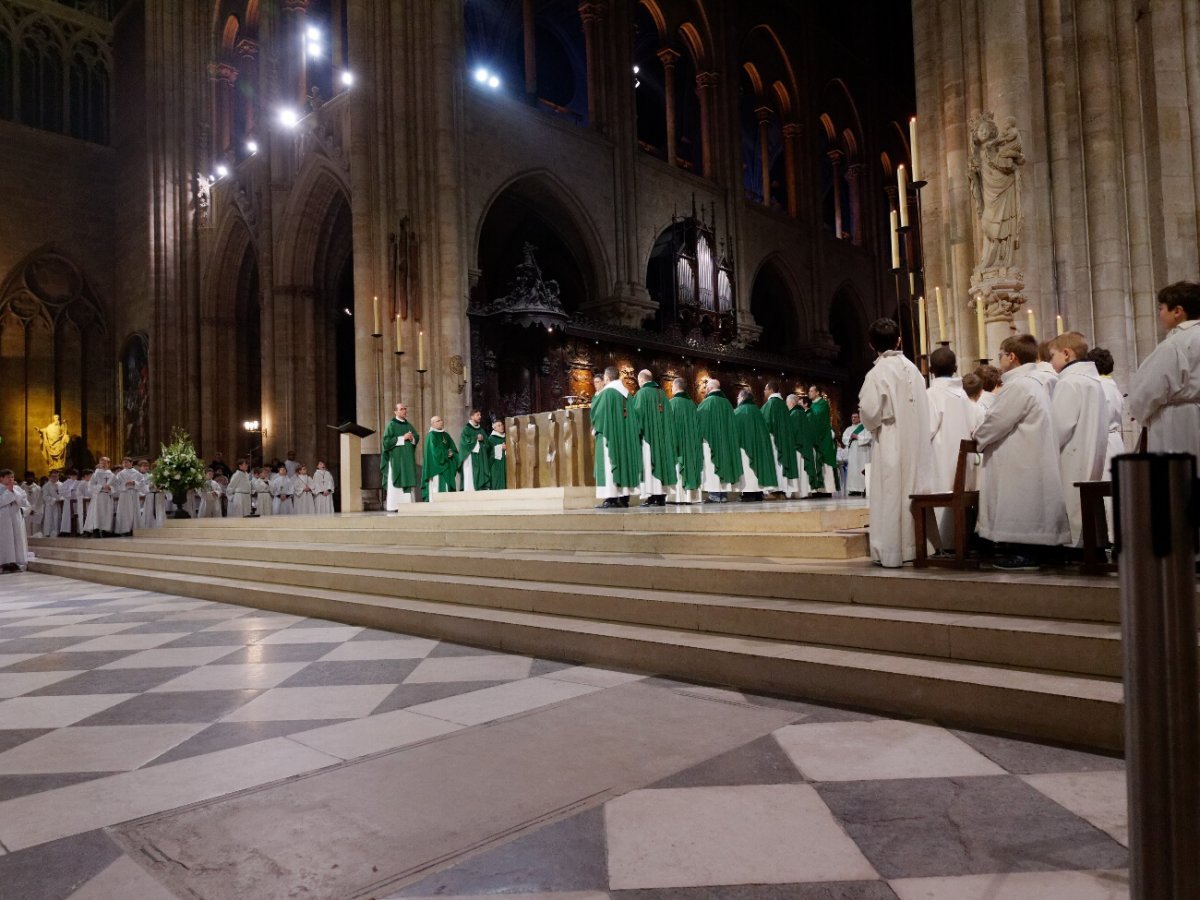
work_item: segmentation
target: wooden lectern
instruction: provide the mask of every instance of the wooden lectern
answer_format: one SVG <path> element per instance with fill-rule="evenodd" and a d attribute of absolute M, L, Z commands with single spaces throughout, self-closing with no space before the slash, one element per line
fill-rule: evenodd
<path fill-rule="evenodd" d="M 373 435 L 375 431 L 350 421 L 337 426 L 326 426 L 340 433 L 340 483 L 341 513 L 363 512 L 362 494 L 361 439 Z"/>

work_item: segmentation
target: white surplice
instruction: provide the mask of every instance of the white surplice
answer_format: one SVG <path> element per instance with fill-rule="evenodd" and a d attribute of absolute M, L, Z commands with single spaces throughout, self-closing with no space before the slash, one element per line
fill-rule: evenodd
<path fill-rule="evenodd" d="M 238 468 L 231 476 L 225 491 L 228 502 L 227 507 L 227 516 L 231 518 L 245 517 L 250 515 L 251 511 L 252 494 L 251 479 L 249 473 Z"/>
<path fill-rule="evenodd" d="M 78 478 L 69 478 L 60 483 L 59 494 L 61 501 L 59 528 L 59 535 L 70 535 L 75 521 L 75 505 L 79 483 Z"/>
<path fill-rule="evenodd" d="M 138 524 L 138 505 L 141 481 L 141 473 L 131 467 L 120 471 L 115 475 L 113 489 L 117 499 L 116 505 L 113 531 L 118 534 L 130 534 Z"/>
<path fill-rule="evenodd" d="M 198 514 L 198 518 L 224 518 L 221 499 L 224 492 L 219 482 L 213 479 L 199 493 L 200 504 Z"/>
<path fill-rule="evenodd" d="M 1124 395 L 1111 375 L 1100 377 L 1108 408 L 1107 447 L 1102 478 L 1110 481 L 1113 457 L 1126 452 L 1123 433 Z"/>
<path fill-rule="evenodd" d="M 293 495 L 292 480 L 289 476 L 276 474 L 271 477 L 269 484 L 271 492 L 274 499 L 272 506 L 272 515 L 291 515 L 293 511 Z"/>
<path fill-rule="evenodd" d="M 1044 387 L 1032 374 L 1034 362 L 1016 367 L 1003 375 L 1003 387 L 991 409 L 974 433 L 983 457 L 978 533 L 992 541 L 1056 546 L 1068 542 L 1070 535 L 1059 465 L 1059 454 L 1049 398 Z"/>
<path fill-rule="evenodd" d="M 910 495 L 928 493 L 932 482 L 930 452 L 930 417 L 925 381 L 918 369 L 900 351 L 887 351 L 879 356 L 866 376 L 859 398 L 860 420 L 872 434 L 874 444 L 870 470 L 870 550 L 872 559 L 885 567 L 898 567 L 915 557 L 915 529 L 910 507 Z"/>
<path fill-rule="evenodd" d="M 0 484 L 0 565 L 15 564 L 24 567 L 28 560 L 28 548 L 26 530 L 24 519 L 28 501 L 21 487 L 15 484 L 12 490 Z"/>
<path fill-rule="evenodd" d="M 1060 473 L 1073 546 L 1082 546 L 1082 509 L 1080 493 L 1075 483 L 1086 481 L 1099 481 L 1102 477 L 1107 446 L 1109 413 L 1100 376 L 1093 361 L 1081 360 L 1066 366 L 1060 374 L 1051 403 L 1052 412 L 1060 451 Z"/>
<path fill-rule="evenodd" d="M 60 483 L 49 479 L 42 487 L 42 494 L 44 510 L 43 514 L 42 533 L 44 537 L 58 537 L 61 519 L 62 506 L 61 487 Z"/>
<path fill-rule="evenodd" d="M 335 488 L 333 474 L 327 469 L 317 469 L 312 476 L 313 489 L 314 493 L 315 511 L 317 515 L 334 515 L 333 495 Z"/>
<path fill-rule="evenodd" d="M 1145 360 L 1131 379 L 1128 396 L 1128 412 L 1141 426 L 1149 429 L 1148 449 L 1153 452 L 1177 452 L 1190 453 L 1200 458 L 1200 320 L 1185 320 L 1174 328 Z"/>
<path fill-rule="evenodd" d="M 29 507 L 25 519 L 26 537 L 41 537 L 44 510 L 41 486 L 35 481 L 28 483 L 22 483 L 21 487 L 25 491 Z"/>
<path fill-rule="evenodd" d="M 1051 363 L 1044 361 L 1036 362 L 1031 376 L 1040 383 L 1046 391 L 1049 398 L 1053 401 L 1053 395 L 1060 376 L 1055 371 Z"/>
<path fill-rule="evenodd" d="M 845 488 L 847 493 L 866 493 L 866 469 L 871 459 L 872 436 L 869 430 L 860 421 L 860 425 L 852 425 L 844 430 L 842 441 L 845 446 L 847 470 Z"/>
<path fill-rule="evenodd" d="M 316 515 L 316 509 L 313 488 L 313 480 L 311 476 L 303 474 L 297 474 L 292 478 L 293 499 L 293 515 Z"/>
<path fill-rule="evenodd" d="M 114 525 L 114 494 L 116 490 L 116 476 L 111 470 L 98 468 L 92 474 L 89 484 L 90 501 L 84 524 L 84 531 L 112 532 Z"/>
<path fill-rule="evenodd" d="M 970 439 L 977 422 L 977 407 L 967 396 L 962 387 L 962 378 L 956 376 L 934 378 L 927 392 L 930 410 L 933 492 L 944 493 L 952 491 L 957 468 L 961 441 Z M 954 545 L 954 517 L 951 510 L 943 509 L 936 512 L 938 534 L 935 543 L 943 549 Z M 966 489 L 974 489 L 972 478 Z"/>
<path fill-rule="evenodd" d="M 261 517 L 273 515 L 273 498 L 269 482 L 261 478 L 251 478 L 252 491 L 255 503 L 256 514 Z"/>

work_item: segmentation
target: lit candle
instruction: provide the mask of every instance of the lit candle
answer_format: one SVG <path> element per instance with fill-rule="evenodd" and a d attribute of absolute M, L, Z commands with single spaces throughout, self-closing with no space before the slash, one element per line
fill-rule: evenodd
<path fill-rule="evenodd" d="M 1036 339 L 1037 337 L 1035 314 L 1034 309 L 1030 308 L 1027 310 L 1028 318 L 1028 333 Z"/>
<path fill-rule="evenodd" d="M 898 215 L 896 210 L 890 211 L 890 233 L 892 269 L 897 271 L 900 267 L 899 241 L 898 224 Z"/>
<path fill-rule="evenodd" d="M 403 353 L 401 319 L 397 313 L 394 320 L 394 334 L 395 352 L 398 354 Z"/>
<path fill-rule="evenodd" d="M 989 360 L 985 319 L 984 299 L 982 295 L 976 296 L 976 311 L 979 354 L 979 360 Z"/>
<path fill-rule="evenodd" d="M 939 342 L 944 343 L 947 341 L 942 295 L 940 286 L 935 286 L 935 298 L 939 332 Z"/>
<path fill-rule="evenodd" d="M 928 340 L 926 320 L 926 305 L 924 297 L 919 297 L 918 302 L 919 340 L 919 351 L 921 355 L 928 356 Z"/>
<path fill-rule="evenodd" d="M 423 329 L 419 331 L 418 356 L 418 371 L 425 371 L 425 342 Z"/>
<path fill-rule="evenodd" d="M 378 336 L 382 334 L 381 327 L 381 321 L 379 297 L 377 295 L 373 297 L 373 327 L 372 336 Z"/>
<path fill-rule="evenodd" d="M 917 119 L 914 115 L 909 121 L 910 143 L 911 174 L 914 182 L 920 181 L 919 168 L 918 140 L 917 135 Z"/>
<path fill-rule="evenodd" d="M 897 168 L 898 200 L 900 227 L 907 228 L 909 224 L 907 197 L 907 185 L 906 170 L 904 165 L 900 164 Z"/>
<path fill-rule="evenodd" d="M 1056 321 L 1057 335 L 1061 335 L 1064 333 L 1063 318 L 1061 314 L 1056 316 Z"/>

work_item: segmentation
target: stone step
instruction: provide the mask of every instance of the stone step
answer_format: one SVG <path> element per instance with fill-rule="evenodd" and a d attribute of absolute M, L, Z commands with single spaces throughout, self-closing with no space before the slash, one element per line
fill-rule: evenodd
<path fill-rule="evenodd" d="M 235 556 L 217 557 L 123 551 L 114 541 L 101 548 L 66 547 L 49 550 L 45 560 L 200 576 L 216 573 L 249 584 L 290 585 L 298 589 L 314 588 L 516 611 L 525 611 L 605 621 L 868 650 L 1112 677 L 1121 674 L 1120 626 L 1111 624 L 1057 621 L 1009 616 L 967 615 L 952 612 L 835 603 L 819 600 L 790 600 L 627 587 L 595 586 L 586 582 L 545 581 L 484 575 L 483 566 L 467 565 L 464 572 L 431 577 L 428 573 L 352 567 L 334 550 L 308 555 L 306 561 L 279 562 Z"/>
<path fill-rule="evenodd" d="M 332 589 L 313 585 L 276 584 L 205 574 L 156 571 L 102 562 L 46 558 L 30 563 L 34 571 L 114 585 L 140 588 L 439 638 L 550 658 L 629 668 L 699 681 L 878 710 L 886 713 L 931 718 L 945 724 L 1010 732 L 1031 737 L 1117 750 L 1122 742 L 1122 688 L 1117 680 L 893 653 L 795 643 L 759 637 L 715 633 L 477 605 L 467 605 Z M 347 578 L 372 577 L 348 572 Z"/>

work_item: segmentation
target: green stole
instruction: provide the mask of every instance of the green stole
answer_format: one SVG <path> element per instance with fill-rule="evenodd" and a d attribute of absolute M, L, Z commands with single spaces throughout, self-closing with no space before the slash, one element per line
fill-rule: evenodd
<path fill-rule="evenodd" d="M 635 488 L 640 484 L 642 472 L 640 447 L 636 428 L 629 418 L 626 398 L 617 389 L 604 387 L 593 396 L 591 411 L 591 427 L 597 433 L 594 470 L 597 487 L 613 484 L 618 487 Z M 605 470 L 604 459 L 604 449 L 607 448 L 612 469 L 611 473 Z"/>

